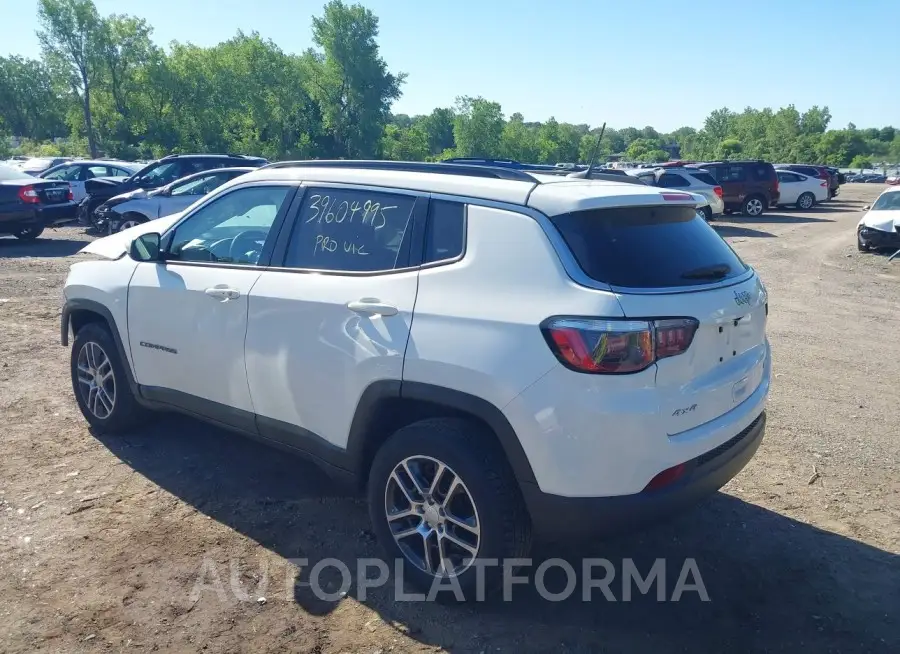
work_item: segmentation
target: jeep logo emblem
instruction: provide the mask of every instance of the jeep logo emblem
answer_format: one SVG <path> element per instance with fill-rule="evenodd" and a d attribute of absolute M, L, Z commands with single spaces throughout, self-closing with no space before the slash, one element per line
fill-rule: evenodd
<path fill-rule="evenodd" d="M 751 302 L 752 298 L 751 294 L 747 291 L 734 291 L 734 300 L 738 306 L 746 304 L 749 305 Z"/>

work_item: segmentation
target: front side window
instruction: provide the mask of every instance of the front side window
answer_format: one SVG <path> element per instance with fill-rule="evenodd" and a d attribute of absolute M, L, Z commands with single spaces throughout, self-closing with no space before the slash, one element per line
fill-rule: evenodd
<path fill-rule="evenodd" d="M 416 201 L 415 196 L 393 194 L 356 189 L 312 188 L 308 189 L 291 235 L 285 262 L 287 267 L 317 270 L 360 272 L 388 271 L 408 265 L 409 248 L 408 237 L 412 211 Z"/>
<path fill-rule="evenodd" d="M 177 261 L 194 261 L 252 265 L 257 264 L 274 222 L 291 189 L 286 186 L 253 186 L 226 193 L 200 208 L 176 227 L 167 250 L 166 259 Z"/>
<path fill-rule="evenodd" d="M 720 183 L 735 182 L 741 182 L 745 180 L 745 170 L 743 166 L 737 165 L 728 165 L 722 167 L 719 171 L 718 180 L 719 178 Z"/>
<path fill-rule="evenodd" d="M 182 164 L 178 161 L 171 161 L 155 164 L 147 171 L 140 175 L 136 180 L 140 184 L 151 186 L 162 186 L 182 177 Z"/>
<path fill-rule="evenodd" d="M 186 196 L 200 196 L 208 194 L 220 186 L 229 179 L 229 175 L 222 173 L 210 173 L 173 186 L 170 193 L 171 197 Z"/>

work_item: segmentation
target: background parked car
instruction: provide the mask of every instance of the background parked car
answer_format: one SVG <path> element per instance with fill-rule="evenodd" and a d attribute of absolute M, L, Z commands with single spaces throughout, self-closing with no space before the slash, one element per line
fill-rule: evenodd
<path fill-rule="evenodd" d="M 147 190 L 161 187 L 196 172 L 228 167 L 259 167 L 269 162 L 262 158 L 236 154 L 178 154 L 165 157 L 149 164 L 130 177 L 123 179 L 120 183 L 119 178 L 103 178 L 86 182 L 87 197 L 79 204 L 78 215 L 79 222 L 86 225 L 91 225 L 104 232 L 108 227 L 96 214 L 96 209 L 108 200 L 121 194 L 140 189 Z"/>
<path fill-rule="evenodd" d="M 253 167 L 235 167 L 195 173 L 156 190 L 147 191 L 139 190 L 112 198 L 97 209 L 97 214 L 108 224 L 108 233 L 112 234 L 145 222 L 176 213 L 185 209 L 226 182 L 253 170 Z"/>
<path fill-rule="evenodd" d="M 858 224 L 857 235 L 857 243 L 859 251 L 867 251 L 872 249 L 889 248 L 900 251 L 900 188 L 891 187 L 882 192 L 871 207 L 865 207 L 866 213 Z"/>
<path fill-rule="evenodd" d="M 33 240 L 41 234 L 45 227 L 69 221 L 74 218 L 76 205 L 71 196 L 71 190 L 66 182 L 38 179 L 24 172 L 5 165 L 0 165 L 0 235 L 11 234 L 22 240 Z"/>
<path fill-rule="evenodd" d="M 62 163 L 73 160 L 67 157 L 54 157 L 50 158 L 44 157 L 31 158 L 24 161 L 19 164 L 19 169 L 28 174 L 34 176 L 38 176 L 45 171 Z"/>
<path fill-rule="evenodd" d="M 114 177 L 128 178 L 144 167 L 139 164 L 118 161 L 96 160 L 79 160 L 61 164 L 48 169 L 40 174 L 41 178 L 68 182 L 72 190 L 75 202 L 81 202 L 86 195 L 85 184 L 87 180 L 97 178 Z"/>
<path fill-rule="evenodd" d="M 775 169 L 771 163 L 761 160 L 752 160 L 748 161 L 720 161 L 697 164 L 700 168 L 707 170 L 722 188 L 726 212 L 739 211 L 745 216 L 754 217 L 759 216 L 770 207 L 777 205 L 779 198 L 779 185 Z"/>
<path fill-rule="evenodd" d="M 776 170 L 789 170 L 809 177 L 818 178 L 826 181 L 828 190 L 828 199 L 835 197 L 839 192 L 839 177 L 837 171 L 826 166 L 802 164 L 775 164 Z M 781 204 L 790 204 L 788 201 Z"/>
<path fill-rule="evenodd" d="M 778 168 L 777 172 L 780 194 L 778 206 L 795 205 L 801 209 L 810 209 L 817 203 L 823 202 L 829 199 L 829 181 L 820 177 L 813 177 L 789 170 Z"/>
<path fill-rule="evenodd" d="M 632 169 L 626 172 L 629 176 L 633 176 L 650 185 L 665 188 L 672 188 L 684 190 L 701 195 L 706 199 L 708 204 L 702 208 L 706 220 L 711 220 L 723 214 L 725 209 L 725 204 L 723 198 L 723 189 L 706 170 L 693 166 L 679 166 L 666 168 L 648 169 Z"/>

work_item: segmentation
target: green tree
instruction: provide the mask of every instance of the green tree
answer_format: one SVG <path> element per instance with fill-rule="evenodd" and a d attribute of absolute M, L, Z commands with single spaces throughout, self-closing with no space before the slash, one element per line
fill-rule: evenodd
<path fill-rule="evenodd" d="M 48 139 L 68 134 L 65 123 L 65 100 L 61 98 L 53 87 L 51 71 L 41 61 L 12 56 L 7 58 L 0 56 L 0 124 L 5 124 L 7 131 L 13 135 L 37 139 Z"/>
<path fill-rule="evenodd" d="M 446 149 L 454 147 L 454 111 L 450 108 L 436 108 L 428 115 L 421 118 L 420 125 L 427 136 L 429 151 L 432 155 L 438 155 Z"/>
<path fill-rule="evenodd" d="M 720 145 L 720 152 L 724 158 L 732 158 L 736 155 L 740 154 L 743 150 L 743 145 L 738 139 L 730 138 L 722 141 Z"/>
<path fill-rule="evenodd" d="M 400 97 L 400 87 L 405 78 L 404 74 L 392 75 L 380 55 L 377 41 L 378 31 L 378 19 L 370 10 L 358 4 L 346 5 L 340 0 L 331 0 L 325 7 L 323 16 L 313 18 L 313 41 L 320 51 L 307 51 L 306 62 L 310 76 L 309 92 L 319 104 L 324 128 L 332 139 L 335 155 L 346 157 L 370 157 L 375 155 L 380 145 L 391 102 Z"/>
<path fill-rule="evenodd" d="M 874 167 L 871 160 L 861 155 L 856 155 L 851 161 L 849 167 L 856 169 L 870 169 Z"/>
<path fill-rule="evenodd" d="M 90 97 L 93 80 L 97 65 L 97 47 L 101 29 L 101 22 L 92 0 L 39 0 L 38 17 L 41 28 L 37 35 L 50 65 L 60 72 L 74 96 L 79 99 L 82 107 L 85 131 L 91 156 L 97 157 L 97 147 L 93 128 Z"/>
<path fill-rule="evenodd" d="M 454 135 L 456 156 L 465 157 L 496 157 L 499 152 L 504 123 L 500 104 L 488 101 L 480 97 L 472 97 L 462 96 L 457 99 L 456 113 L 454 121 Z"/>
<path fill-rule="evenodd" d="M 526 162 L 538 162 L 540 155 L 540 151 L 538 145 L 537 130 L 525 125 L 523 115 L 519 113 L 514 113 L 503 127 L 500 144 L 499 155 L 505 158 Z"/>
<path fill-rule="evenodd" d="M 390 123 L 385 128 L 385 132 L 382 142 L 382 155 L 385 159 L 407 161 L 424 161 L 430 154 L 427 135 L 421 126 L 416 125 L 406 128 L 402 128 Z"/>

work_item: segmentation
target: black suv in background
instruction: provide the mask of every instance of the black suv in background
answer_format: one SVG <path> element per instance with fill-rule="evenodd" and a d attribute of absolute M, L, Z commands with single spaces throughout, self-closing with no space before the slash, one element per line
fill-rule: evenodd
<path fill-rule="evenodd" d="M 744 216 L 757 217 L 770 207 L 775 206 L 780 198 L 778 179 L 774 165 L 762 160 L 749 160 L 745 161 L 718 161 L 696 164 L 696 167 L 707 170 L 722 188 L 726 213 L 740 211 Z"/>
<path fill-rule="evenodd" d="M 193 173 L 219 168 L 234 167 L 259 167 L 269 163 L 265 158 L 236 154 L 173 154 L 162 158 L 149 164 L 128 178 L 101 178 L 85 181 L 86 196 L 81 202 L 78 209 L 78 221 L 86 225 L 94 224 L 96 208 L 110 198 L 139 189 L 148 190 L 161 187 Z"/>

